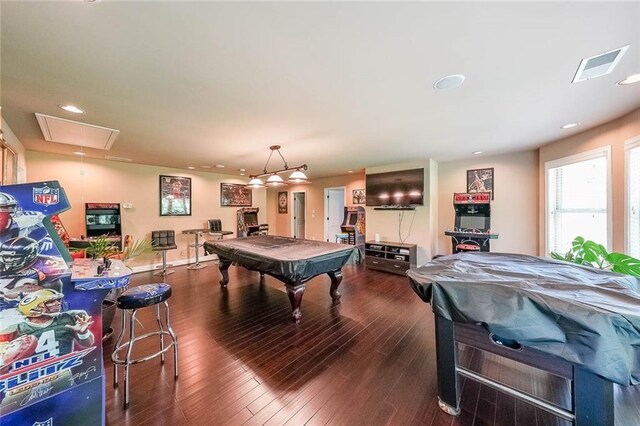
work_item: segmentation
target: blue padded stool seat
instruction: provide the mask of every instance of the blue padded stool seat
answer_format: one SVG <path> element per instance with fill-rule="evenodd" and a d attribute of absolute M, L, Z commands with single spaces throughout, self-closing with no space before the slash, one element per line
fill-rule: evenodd
<path fill-rule="evenodd" d="M 116 302 L 118 308 L 127 310 L 130 309 L 137 309 L 154 305 L 163 302 L 171 297 L 171 285 L 164 283 L 156 283 L 152 284 L 145 284 L 127 290 L 118 297 Z"/>

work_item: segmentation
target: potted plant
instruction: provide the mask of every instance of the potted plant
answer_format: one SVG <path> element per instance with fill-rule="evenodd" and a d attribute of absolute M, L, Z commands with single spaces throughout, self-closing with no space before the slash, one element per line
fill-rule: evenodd
<path fill-rule="evenodd" d="M 586 265 L 623 274 L 634 276 L 640 278 L 640 260 L 622 253 L 609 253 L 603 245 L 599 244 L 579 236 L 572 241 L 572 247 L 564 254 L 556 252 L 551 252 L 551 257 L 557 260 L 562 260 L 582 265 Z"/>

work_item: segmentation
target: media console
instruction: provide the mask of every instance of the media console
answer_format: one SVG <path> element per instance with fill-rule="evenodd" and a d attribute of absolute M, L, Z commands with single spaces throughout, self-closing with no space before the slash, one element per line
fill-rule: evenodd
<path fill-rule="evenodd" d="M 416 244 L 407 244 L 392 242 L 382 242 L 369 241 L 365 243 L 365 264 L 367 268 L 377 270 L 404 275 L 408 269 L 416 266 L 417 248 Z"/>

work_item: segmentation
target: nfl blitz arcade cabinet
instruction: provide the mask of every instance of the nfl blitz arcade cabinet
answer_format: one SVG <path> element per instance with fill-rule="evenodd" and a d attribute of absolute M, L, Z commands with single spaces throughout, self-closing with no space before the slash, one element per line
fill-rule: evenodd
<path fill-rule="evenodd" d="M 474 252 L 490 252 L 490 239 L 497 239 L 499 235 L 491 232 L 491 221 L 490 208 L 491 192 L 479 192 L 477 193 L 454 193 L 453 202 L 455 213 L 455 225 L 454 229 L 445 231 L 445 235 L 452 237 L 452 253 L 466 252 L 470 251 Z"/>
<path fill-rule="evenodd" d="M 68 199 L 57 181 L 0 186 L 0 422 L 1 426 L 26 425 L 91 425 L 104 424 L 105 384 L 101 338 L 102 334 L 101 305 L 109 290 L 126 286 L 129 280 L 130 271 L 121 261 L 105 259 L 78 259 L 72 262 L 68 251 L 57 234 L 49 218 L 70 208 Z"/>

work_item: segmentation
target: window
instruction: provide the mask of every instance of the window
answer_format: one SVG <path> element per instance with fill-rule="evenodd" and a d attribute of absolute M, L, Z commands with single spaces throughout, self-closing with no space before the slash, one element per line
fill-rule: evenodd
<path fill-rule="evenodd" d="M 633 139 L 625 144 L 626 158 L 626 225 L 626 254 L 640 259 L 640 138 Z"/>
<path fill-rule="evenodd" d="M 610 179 L 610 146 L 545 163 L 546 179 L 546 248 L 547 254 L 552 251 L 565 252 L 570 248 L 572 240 L 578 235 L 604 245 L 609 250 L 611 246 L 611 202 Z"/>

